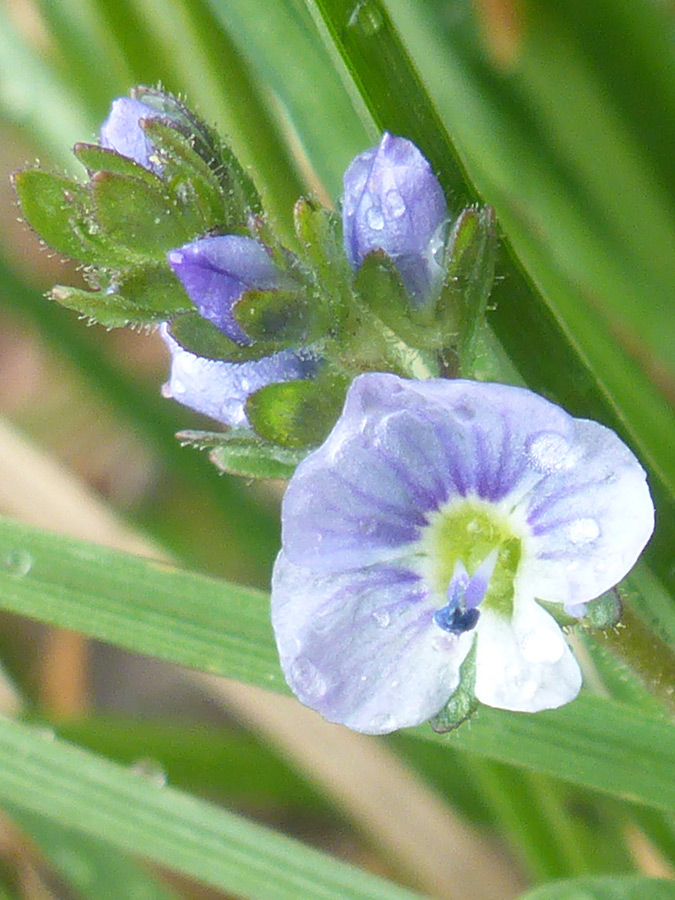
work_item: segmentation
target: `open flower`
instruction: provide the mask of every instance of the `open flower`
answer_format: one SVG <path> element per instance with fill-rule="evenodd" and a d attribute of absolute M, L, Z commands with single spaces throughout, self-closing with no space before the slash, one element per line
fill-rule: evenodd
<path fill-rule="evenodd" d="M 441 711 L 458 686 L 460 665 L 476 642 L 476 698 L 492 707 L 531 712 L 560 706 L 577 696 L 582 675 L 557 622 L 537 601 L 558 604 L 574 615 L 582 614 L 585 604 L 615 585 L 632 567 L 653 530 L 653 508 L 642 467 L 614 433 L 598 423 L 577 419 L 530 391 L 515 387 L 458 380 L 408 381 L 389 374 L 365 374 L 353 381 L 342 416 L 324 444 L 300 464 L 283 500 L 283 547 L 274 570 L 272 608 L 273 623 L 285 678 L 300 700 L 330 720 L 367 733 L 384 733 L 423 722 Z"/>
<path fill-rule="evenodd" d="M 432 292 L 443 273 L 433 256 L 434 238 L 447 216 L 446 202 L 442 189 L 429 164 L 411 141 L 385 133 L 377 146 L 357 155 L 344 174 L 343 219 L 344 244 L 346 255 L 353 268 L 357 269 L 368 253 L 380 249 L 393 259 L 413 300 L 422 303 Z"/>

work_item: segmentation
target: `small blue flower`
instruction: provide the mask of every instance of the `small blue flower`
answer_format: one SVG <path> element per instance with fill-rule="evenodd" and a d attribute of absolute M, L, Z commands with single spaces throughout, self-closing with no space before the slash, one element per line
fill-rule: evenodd
<path fill-rule="evenodd" d="M 530 391 L 516 387 L 459 380 L 408 381 L 389 374 L 360 375 L 349 390 L 344 411 L 325 443 L 298 466 L 282 504 L 283 544 L 273 575 L 272 619 L 286 680 L 301 701 L 329 719 L 366 733 L 384 733 L 423 722 L 441 711 L 458 686 L 460 665 L 476 642 L 476 698 L 492 707 L 531 712 L 560 706 L 577 696 L 582 675 L 559 626 L 537 600 L 559 605 L 575 616 L 583 614 L 585 604 L 614 586 L 631 569 L 653 530 L 654 512 L 644 472 L 631 452 L 612 431 L 596 423 L 577 419 Z"/>
<path fill-rule="evenodd" d="M 233 317 L 232 309 L 235 302 L 249 289 L 269 290 L 280 286 L 281 275 L 262 244 L 250 237 L 235 235 L 223 235 L 202 238 L 169 252 L 168 261 L 202 317 L 209 320 L 234 341 L 245 345 L 251 342 Z"/>
<path fill-rule="evenodd" d="M 136 99 L 128 97 L 121 97 L 113 101 L 109 115 L 100 129 L 99 140 L 101 145 L 133 160 L 143 167 L 155 172 L 159 171 L 161 167 L 153 159 L 154 145 L 146 136 L 141 124 L 142 120 L 162 117 L 161 113 Z"/>
<path fill-rule="evenodd" d="M 361 153 L 351 163 L 344 175 L 343 226 L 345 251 L 351 266 L 357 270 L 368 253 L 378 249 L 385 251 L 395 262 L 413 300 L 420 303 L 430 296 L 443 274 L 433 255 L 434 238 L 447 217 L 446 201 L 441 187 L 429 164 L 414 144 L 408 140 L 385 133 L 378 146 Z"/>

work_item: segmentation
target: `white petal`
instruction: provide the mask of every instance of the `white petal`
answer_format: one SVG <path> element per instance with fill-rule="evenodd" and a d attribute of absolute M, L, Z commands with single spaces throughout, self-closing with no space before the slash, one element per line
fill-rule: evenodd
<path fill-rule="evenodd" d="M 482 610 L 477 629 L 478 633 L 476 665 L 476 698 L 490 706 L 515 711 L 532 712 L 559 707 L 575 698 L 581 686 L 581 673 L 559 627 L 553 618 L 534 601 L 521 599 L 516 602 L 513 619 L 488 609 Z"/>

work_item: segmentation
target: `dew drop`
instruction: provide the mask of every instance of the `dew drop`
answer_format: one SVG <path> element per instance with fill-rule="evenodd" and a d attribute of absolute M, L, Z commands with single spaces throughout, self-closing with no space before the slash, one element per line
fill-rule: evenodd
<path fill-rule="evenodd" d="M 387 211 L 388 215 L 395 219 L 401 218 L 404 214 L 406 210 L 406 205 L 402 196 L 398 190 L 392 189 L 387 192 L 384 199 L 386 211 Z"/>
<path fill-rule="evenodd" d="M 290 673 L 294 688 L 302 698 L 315 701 L 321 699 L 327 691 L 327 684 L 325 679 L 314 664 L 307 659 L 299 657 L 292 663 Z"/>
<path fill-rule="evenodd" d="M 569 443 L 565 437 L 557 432 L 543 431 L 532 436 L 528 442 L 527 451 L 531 465 L 537 470 L 550 473 L 562 467 L 570 449 Z"/>
<path fill-rule="evenodd" d="M 160 391 L 163 398 L 167 399 L 171 399 L 173 396 L 171 388 L 170 382 L 165 382 L 161 387 Z"/>
<path fill-rule="evenodd" d="M 383 18 L 382 13 L 377 3 L 372 0 L 359 0 L 353 9 L 347 22 L 348 27 L 360 30 L 365 36 L 370 37 L 374 35 L 379 31 L 383 24 Z"/>
<path fill-rule="evenodd" d="M 386 628 L 390 625 L 391 619 L 390 613 L 386 610 L 382 609 L 383 610 L 376 610 L 372 613 L 372 617 L 377 627 L 382 629 Z"/>
<path fill-rule="evenodd" d="M 381 209 L 377 206 L 370 206 L 366 213 L 366 220 L 369 227 L 376 231 L 381 231 L 384 227 L 384 217 Z"/>
<path fill-rule="evenodd" d="M 175 396 L 182 395 L 186 393 L 186 388 L 184 384 L 178 379 L 174 379 L 171 385 L 172 395 L 170 396 Z"/>
<path fill-rule="evenodd" d="M 600 527 L 596 520 L 592 518 L 580 518 L 570 524 L 567 531 L 570 540 L 576 545 L 582 545 L 590 543 L 597 539 L 600 534 Z"/>
<path fill-rule="evenodd" d="M 167 775 L 160 763 L 153 759 L 149 758 L 142 758 L 133 762 L 130 766 L 130 772 L 159 787 L 165 786 L 167 782 Z"/>
<path fill-rule="evenodd" d="M 369 724 L 369 728 L 373 730 L 373 732 L 382 733 L 393 730 L 395 726 L 395 720 L 393 715 L 389 714 L 378 714 L 372 718 Z"/>
<path fill-rule="evenodd" d="M 4 567 L 10 574 L 18 576 L 25 576 L 30 572 L 34 563 L 33 557 L 27 550 L 21 549 L 15 549 L 7 553 L 4 560 Z"/>

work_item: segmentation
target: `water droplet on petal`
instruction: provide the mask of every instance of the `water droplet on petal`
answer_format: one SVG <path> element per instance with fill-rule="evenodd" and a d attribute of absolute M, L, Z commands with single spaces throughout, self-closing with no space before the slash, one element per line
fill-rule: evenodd
<path fill-rule="evenodd" d="M 370 206 L 366 213 L 366 219 L 368 226 L 374 230 L 379 231 L 383 229 L 385 223 L 382 211 L 378 206 Z"/>
<path fill-rule="evenodd" d="M 372 718 L 369 724 L 370 729 L 376 732 L 386 732 L 394 729 L 395 725 L 395 720 L 393 715 L 389 714 L 379 714 Z"/>
<path fill-rule="evenodd" d="M 597 539 L 600 534 L 600 527 L 596 520 L 592 518 L 580 518 L 569 525 L 567 531 L 570 540 L 576 545 L 583 545 L 592 542 Z"/>
<path fill-rule="evenodd" d="M 130 772 L 159 787 L 165 786 L 167 782 L 167 775 L 160 763 L 153 759 L 149 758 L 142 758 L 137 760 L 130 765 Z"/>
<path fill-rule="evenodd" d="M 565 437 L 557 432 L 544 431 L 534 435 L 529 439 L 527 450 L 531 466 L 539 471 L 550 473 L 563 466 L 570 449 L 569 443 Z"/>
<path fill-rule="evenodd" d="M 406 210 L 406 205 L 402 196 L 398 190 L 392 189 L 387 192 L 384 199 L 385 206 L 388 216 L 395 219 L 400 218 L 403 216 Z"/>
<path fill-rule="evenodd" d="M 327 684 L 325 679 L 314 664 L 310 661 L 299 656 L 292 664 L 290 673 L 294 689 L 300 697 L 310 700 L 319 700 L 326 692 L 327 688 Z"/>
<path fill-rule="evenodd" d="M 33 557 L 27 550 L 21 549 L 16 549 L 7 553 L 4 560 L 4 566 L 10 574 L 18 576 L 25 576 L 30 572 L 34 563 Z"/>
<path fill-rule="evenodd" d="M 455 405 L 453 411 L 456 418 L 463 422 L 468 422 L 473 420 L 476 416 L 476 412 L 473 406 L 467 401 L 461 401 Z"/>
<path fill-rule="evenodd" d="M 376 610 L 372 613 L 372 617 L 376 624 L 380 628 L 384 628 L 388 627 L 391 621 L 390 613 L 386 610 Z"/>
<path fill-rule="evenodd" d="M 182 395 L 186 393 L 186 387 L 181 381 L 177 379 L 173 379 L 171 386 L 172 394 L 171 396 L 178 396 Z"/>

